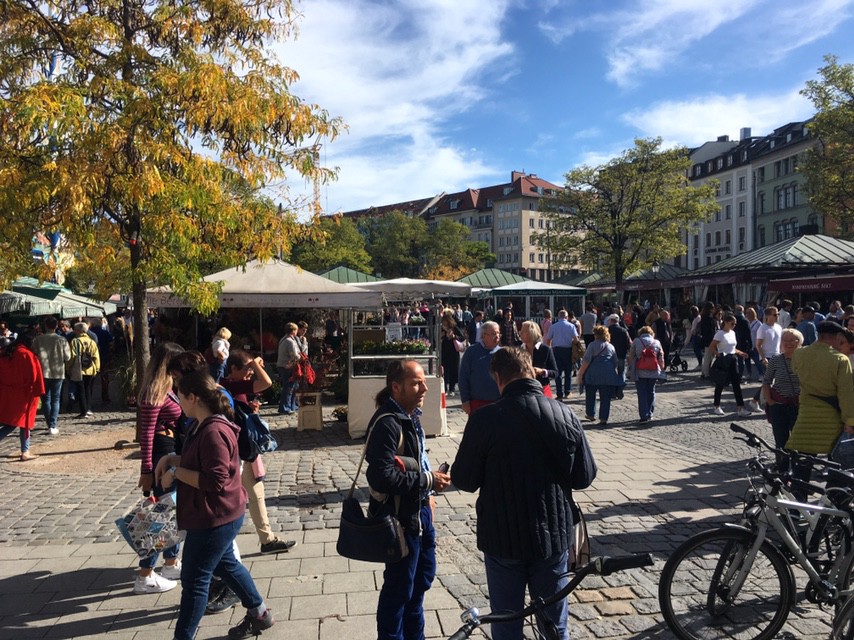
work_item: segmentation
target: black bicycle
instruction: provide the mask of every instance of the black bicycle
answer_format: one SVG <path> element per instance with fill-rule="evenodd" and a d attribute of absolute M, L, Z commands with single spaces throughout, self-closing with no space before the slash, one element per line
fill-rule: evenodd
<path fill-rule="evenodd" d="M 558 631 L 555 624 L 545 615 L 545 610 L 551 605 L 566 597 L 588 576 L 592 574 L 604 576 L 620 571 L 653 565 L 653 558 L 649 553 L 617 557 L 597 557 L 576 572 L 567 585 L 557 593 L 547 598 L 536 598 L 526 607 L 520 611 L 507 613 L 492 613 L 481 616 L 478 608 L 470 608 L 461 615 L 463 626 L 452 635 L 448 640 L 464 640 L 470 637 L 474 630 L 484 624 L 506 623 L 528 618 L 538 640 L 559 640 Z"/>

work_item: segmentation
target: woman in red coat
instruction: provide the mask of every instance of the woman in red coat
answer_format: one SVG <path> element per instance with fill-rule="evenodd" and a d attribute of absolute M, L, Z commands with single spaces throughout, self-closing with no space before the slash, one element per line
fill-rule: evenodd
<path fill-rule="evenodd" d="M 30 431 L 33 427 L 38 409 L 39 399 L 45 392 L 42 370 L 39 360 L 32 351 L 19 341 L 0 346 L 0 423 L 20 428 L 21 461 L 27 461 L 36 457 L 29 452 Z"/>

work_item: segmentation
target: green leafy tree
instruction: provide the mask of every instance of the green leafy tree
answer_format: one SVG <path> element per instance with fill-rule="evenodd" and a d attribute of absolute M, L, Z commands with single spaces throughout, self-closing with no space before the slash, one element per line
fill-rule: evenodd
<path fill-rule="evenodd" d="M 316 165 L 318 142 L 336 136 L 342 124 L 317 106 L 306 103 L 288 89 L 298 75 L 270 57 L 269 41 L 291 36 L 296 13 L 291 0 L 233 0 L 173 2 L 169 0 L 54 0 L 45 4 L 26 0 L 4 0 L 0 5 L 0 205 L 0 274 L 5 281 L 30 270 L 30 240 L 34 231 L 60 231 L 77 253 L 82 273 L 91 274 L 101 292 L 111 291 L 116 283 L 130 282 L 133 297 L 136 362 L 140 374 L 148 359 L 146 287 L 165 283 L 202 313 L 215 309 L 217 288 L 199 281 L 211 264 L 239 265 L 254 257 L 264 260 L 288 251 L 290 238 L 300 229 L 291 201 L 280 211 L 261 191 L 293 174 L 323 182 L 335 173 Z"/>
<path fill-rule="evenodd" d="M 448 219 L 443 219 L 438 222 L 434 231 L 429 234 L 425 248 L 425 264 L 421 274 L 428 278 L 450 280 L 454 281 L 476 271 L 489 262 L 494 262 L 495 258 L 485 242 L 473 242 L 468 240 L 469 230 L 466 226 Z"/>
<path fill-rule="evenodd" d="M 684 229 L 709 218 L 719 208 L 714 199 L 714 184 L 691 188 L 687 176 L 691 161 L 685 148 L 661 150 L 661 138 L 635 140 L 635 146 L 602 166 L 583 166 L 566 173 L 566 189 L 557 196 L 541 199 L 539 207 L 544 211 L 551 226 L 548 233 L 537 234 L 536 243 L 552 252 L 554 265 L 561 268 L 588 268 L 612 275 L 619 295 L 624 279 L 630 273 L 684 253 L 685 249 L 681 236 Z"/>
<path fill-rule="evenodd" d="M 302 239 L 294 244 L 291 253 L 291 261 L 304 269 L 314 272 L 320 272 L 339 266 L 345 266 L 366 273 L 371 273 L 371 258 L 365 248 L 366 243 L 363 235 L 359 233 L 355 223 L 351 220 L 338 216 L 332 217 L 321 217 L 316 225 L 317 233 L 312 237 Z"/>
<path fill-rule="evenodd" d="M 818 139 L 819 144 L 808 153 L 802 167 L 806 177 L 810 201 L 815 209 L 834 218 L 845 226 L 854 227 L 854 64 L 840 64 L 835 56 L 825 56 L 825 66 L 819 69 L 820 79 L 807 82 L 801 93 L 810 99 L 816 107 L 817 113 L 809 124 L 809 129 L 812 136 Z"/>
<path fill-rule="evenodd" d="M 419 277 L 422 271 L 423 262 L 426 258 L 425 254 L 427 235 L 427 226 L 423 219 L 416 217 L 409 217 L 399 211 L 393 211 L 383 217 L 364 219 L 359 222 L 360 231 L 366 236 L 366 248 L 371 258 L 376 273 L 387 279 L 399 277 Z"/>

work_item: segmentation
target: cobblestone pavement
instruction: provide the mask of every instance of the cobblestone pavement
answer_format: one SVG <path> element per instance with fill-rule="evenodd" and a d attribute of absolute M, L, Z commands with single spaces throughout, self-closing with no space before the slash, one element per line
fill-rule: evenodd
<path fill-rule="evenodd" d="M 728 427 L 735 410 L 732 394 L 725 394 L 722 406 L 733 412 L 719 418 L 710 414 L 712 391 L 692 370 L 659 386 L 655 421 L 638 426 L 634 392 L 629 386 L 625 399 L 613 403 L 609 425 L 584 423 L 600 469 L 594 487 L 575 496 L 587 516 L 595 556 L 650 551 L 656 560 L 654 567 L 586 580 L 571 598 L 572 638 L 672 638 L 662 623 L 656 596 L 659 571 L 668 554 L 688 536 L 736 517 L 745 487 L 744 464 L 749 452 L 744 444 L 733 440 Z M 0 464 L 0 476 L 6 488 L 0 500 L 0 638 L 171 638 L 179 590 L 155 596 L 134 596 L 130 589 L 135 559 L 112 524 L 137 500 L 136 474 L 123 470 L 88 476 L 46 474 L 24 463 Z M 238 541 L 245 561 L 280 622 L 263 637 L 317 640 L 346 636 L 351 640 L 375 638 L 373 615 L 382 575 L 377 566 L 340 559 L 334 550 L 341 499 L 347 492 L 361 454 L 361 442 L 349 439 L 344 424 L 327 422 L 323 431 L 297 431 L 295 418 L 275 415 L 275 406 L 262 408 L 280 443 L 280 450 L 265 456 L 267 504 L 273 529 L 301 543 L 288 554 L 261 557 L 249 518 Z M 474 496 L 451 489 L 437 499 L 438 579 L 427 599 L 427 637 L 433 639 L 447 638 L 458 626 L 461 607 L 489 607 L 482 558 L 476 548 Z M 780 638 L 827 638 L 830 614 L 800 598 Z M 63 417 L 63 438 L 98 430 L 115 431 L 117 441 L 132 433 L 133 414 L 103 411 L 88 423 Z M 427 441 L 433 462 L 452 461 L 466 421 L 457 399 L 449 399 L 448 418 L 451 435 Z M 230 614 L 205 618 L 198 638 L 223 637 L 227 625 L 235 624 L 243 614 L 236 609 Z M 19 445 L 15 433 L 0 440 L 0 456 L 14 455 Z M 770 429 L 763 417 L 755 416 L 740 422 L 770 438 Z M 33 435 L 35 451 L 47 432 L 41 418 Z M 583 399 L 575 393 L 568 402 L 583 416 Z M 328 420 L 334 404 L 323 409 Z"/>

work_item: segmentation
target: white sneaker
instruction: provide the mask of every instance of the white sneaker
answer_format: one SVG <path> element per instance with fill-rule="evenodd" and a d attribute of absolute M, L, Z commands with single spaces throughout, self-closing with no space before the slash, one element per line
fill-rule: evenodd
<path fill-rule="evenodd" d="M 743 407 L 738 409 L 737 414 L 740 417 L 750 417 L 752 412 L 748 409 Z"/>
<path fill-rule="evenodd" d="M 714 406 L 713 414 L 716 415 L 721 416 L 725 415 L 724 411 L 719 407 L 721 406 L 716 406 L 715 408 Z"/>
<path fill-rule="evenodd" d="M 49 430 L 50 435 L 59 435 L 59 429 L 56 427 L 50 427 Z"/>
<path fill-rule="evenodd" d="M 181 574 L 181 564 L 180 560 L 174 565 L 163 565 L 161 568 L 160 575 L 165 578 L 171 581 L 176 581 L 180 580 Z"/>
<path fill-rule="evenodd" d="M 147 594 L 162 593 L 175 588 L 178 583 L 172 580 L 166 579 L 153 571 L 149 576 L 137 576 L 134 585 L 133 590 L 135 594 Z"/>
<path fill-rule="evenodd" d="M 759 404 L 755 399 L 750 399 L 747 404 L 747 408 L 753 412 L 760 412 L 761 408 Z"/>

